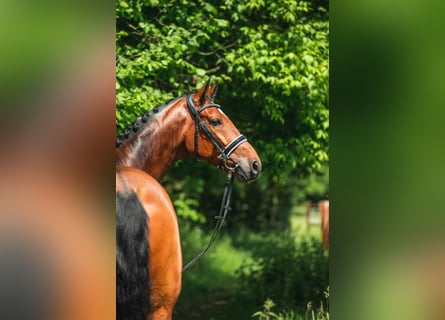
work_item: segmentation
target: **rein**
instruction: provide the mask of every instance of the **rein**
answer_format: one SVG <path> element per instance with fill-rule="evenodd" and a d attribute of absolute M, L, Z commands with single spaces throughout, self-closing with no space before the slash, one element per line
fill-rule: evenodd
<path fill-rule="evenodd" d="M 195 158 L 198 159 L 198 143 L 199 129 L 201 128 L 218 151 L 219 153 L 220 164 L 217 167 L 221 169 L 226 168 L 228 172 L 227 179 L 220 207 L 219 214 L 215 216 L 216 222 L 212 235 L 208 243 L 204 249 L 183 267 L 182 273 L 194 266 L 199 259 L 203 257 L 213 244 L 218 236 L 230 209 L 230 201 L 233 187 L 234 175 L 235 170 L 239 167 L 237 163 L 230 167 L 226 163 L 230 159 L 230 155 L 243 143 L 247 141 L 247 139 L 244 135 L 240 135 L 234 139 L 227 145 L 224 147 L 222 143 L 218 140 L 205 123 L 200 116 L 200 113 L 206 109 L 213 107 L 221 109 L 221 106 L 213 103 L 207 104 L 197 109 L 192 99 L 194 94 L 187 95 L 187 105 L 195 121 L 194 148 Z"/>
<path fill-rule="evenodd" d="M 230 206 L 230 202 L 233 186 L 234 175 L 233 174 L 234 169 L 229 169 L 228 172 L 227 179 L 224 191 L 220 209 L 218 215 L 214 217 L 216 221 L 215 227 L 213 231 L 212 235 L 208 243 L 204 249 L 184 266 L 182 272 L 184 272 L 196 264 L 199 259 L 204 256 L 207 251 L 208 251 L 215 241 L 222 227 L 228 213 L 231 209 Z"/>

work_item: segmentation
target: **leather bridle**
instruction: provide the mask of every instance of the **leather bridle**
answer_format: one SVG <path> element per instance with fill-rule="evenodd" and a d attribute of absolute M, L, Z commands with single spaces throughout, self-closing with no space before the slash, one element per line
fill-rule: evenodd
<path fill-rule="evenodd" d="M 195 121 L 194 150 L 195 158 L 198 158 L 198 145 L 199 129 L 201 128 L 218 151 L 219 153 L 218 157 L 220 162 L 218 168 L 222 169 L 227 168 L 227 180 L 220 208 L 219 214 L 214 217 L 216 220 L 216 225 L 209 241 L 205 248 L 183 267 L 183 273 L 197 263 L 197 261 L 203 257 L 213 244 L 218 236 L 227 216 L 228 212 L 231 210 L 230 205 L 231 196 L 234 178 L 234 173 L 237 169 L 241 169 L 236 161 L 231 159 L 234 164 L 233 166 L 229 166 L 226 162 L 230 159 L 230 155 L 243 143 L 247 141 L 247 139 L 244 135 L 240 135 L 234 139 L 225 147 L 210 130 L 200 116 L 201 112 L 208 108 L 216 108 L 221 109 L 220 105 L 212 103 L 204 105 L 198 109 L 196 107 L 192 99 L 194 94 L 187 95 L 187 105 Z"/>
<path fill-rule="evenodd" d="M 187 105 L 195 121 L 194 148 L 195 159 L 196 157 L 198 160 L 198 139 L 200 127 L 207 136 L 218 151 L 219 155 L 218 156 L 220 163 L 218 166 L 220 169 L 225 168 L 229 170 L 233 170 L 237 168 L 238 164 L 232 159 L 234 166 L 232 167 L 228 166 L 227 162 L 230 158 L 230 155 L 243 143 L 247 141 L 247 139 L 244 135 L 240 135 L 234 139 L 228 144 L 225 146 L 221 143 L 211 131 L 203 120 L 200 116 L 200 113 L 209 108 L 216 108 L 221 109 L 220 105 L 213 103 L 208 104 L 204 105 L 197 109 L 192 99 L 194 94 L 187 95 Z"/>

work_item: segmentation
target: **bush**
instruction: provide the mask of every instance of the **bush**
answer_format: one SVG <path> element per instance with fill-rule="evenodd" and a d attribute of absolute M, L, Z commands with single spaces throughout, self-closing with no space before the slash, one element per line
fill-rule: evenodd
<path fill-rule="evenodd" d="M 325 290 L 328 286 L 328 257 L 319 240 L 312 238 L 304 238 L 298 241 L 289 233 L 284 233 L 265 237 L 261 244 L 253 250 L 253 262 L 245 263 L 238 271 L 243 289 L 250 295 L 262 302 L 269 297 L 274 301 L 279 301 L 280 307 L 305 310 L 308 302 L 318 305 L 325 300 Z"/>
<path fill-rule="evenodd" d="M 312 304 L 308 303 L 306 312 L 303 314 L 299 314 L 293 311 L 276 312 L 275 310 L 271 310 L 277 305 L 270 299 L 266 299 L 263 305 L 263 309 L 254 313 L 252 317 L 259 320 L 329 320 L 329 312 L 325 310 L 323 303 L 320 304 L 320 307 L 315 310 L 312 308 Z M 328 299 L 329 293 L 329 288 L 326 291 L 326 299 Z"/>

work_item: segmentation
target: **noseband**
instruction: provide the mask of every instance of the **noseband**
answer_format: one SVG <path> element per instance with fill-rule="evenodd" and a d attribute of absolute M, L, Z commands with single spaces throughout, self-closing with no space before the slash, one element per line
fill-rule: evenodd
<path fill-rule="evenodd" d="M 235 167 L 228 167 L 226 162 L 230 159 L 230 155 L 243 143 L 247 141 L 247 139 L 244 135 L 240 135 L 234 139 L 225 147 L 216 137 L 211 131 L 205 123 L 200 116 L 200 113 L 206 109 L 214 107 L 215 108 L 221 109 L 220 105 L 212 103 L 204 105 L 197 110 L 192 98 L 193 98 L 193 94 L 187 95 L 187 105 L 195 121 L 194 149 L 195 158 L 198 158 L 198 141 L 199 129 L 200 127 L 207 136 L 218 151 L 219 153 L 218 157 L 220 161 L 218 168 L 222 168 L 224 167 L 230 170 L 234 170 L 239 165 L 235 163 Z"/>

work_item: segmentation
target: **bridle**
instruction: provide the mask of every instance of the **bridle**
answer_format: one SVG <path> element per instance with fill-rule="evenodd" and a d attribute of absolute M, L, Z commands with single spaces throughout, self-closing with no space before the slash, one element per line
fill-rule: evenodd
<path fill-rule="evenodd" d="M 227 162 L 230 158 L 230 155 L 243 143 L 247 141 L 247 139 L 244 135 L 240 135 L 234 139 L 228 144 L 225 146 L 218 140 L 205 123 L 200 116 L 200 113 L 209 108 L 216 108 L 221 109 L 220 105 L 213 103 L 208 104 L 204 105 L 197 109 L 192 99 L 194 94 L 187 95 L 187 105 L 195 121 L 194 148 L 195 159 L 196 157 L 198 160 L 198 145 L 199 127 L 204 132 L 218 151 L 219 153 L 218 157 L 220 162 L 218 168 L 222 169 L 225 168 L 229 170 L 233 170 L 237 168 L 239 164 L 232 160 L 235 163 L 234 166 L 230 167 Z"/>
<path fill-rule="evenodd" d="M 219 234 L 220 231 L 224 223 L 228 213 L 231 210 L 230 203 L 233 186 L 233 181 L 234 177 L 233 172 L 235 170 L 228 170 L 228 173 L 226 183 L 220 208 L 218 216 L 214 216 L 216 222 L 215 227 L 209 241 L 203 250 L 199 253 L 191 260 L 184 266 L 182 272 L 184 272 L 194 266 L 198 260 L 202 258 L 214 243 Z"/>
<path fill-rule="evenodd" d="M 212 103 L 204 105 L 197 110 L 196 107 L 192 100 L 193 94 L 187 95 L 187 105 L 195 121 L 194 150 L 195 158 L 198 158 L 198 142 L 199 128 L 201 128 L 218 151 L 220 164 L 217 167 L 221 169 L 226 168 L 228 175 L 218 216 L 213 217 L 216 219 L 216 225 L 208 243 L 204 249 L 183 267 L 183 273 L 194 265 L 195 265 L 198 260 L 203 257 L 215 241 L 223 225 L 228 213 L 231 209 L 230 204 L 231 195 L 233 186 L 234 172 L 240 166 L 232 159 L 234 166 L 229 166 L 226 162 L 230 159 L 230 155 L 243 143 L 247 141 L 247 139 L 244 135 L 240 135 L 231 141 L 225 148 L 210 130 L 200 116 L 200 113 L 206 109 L 213 107 L 221 109 L 220 105 Z"/>

